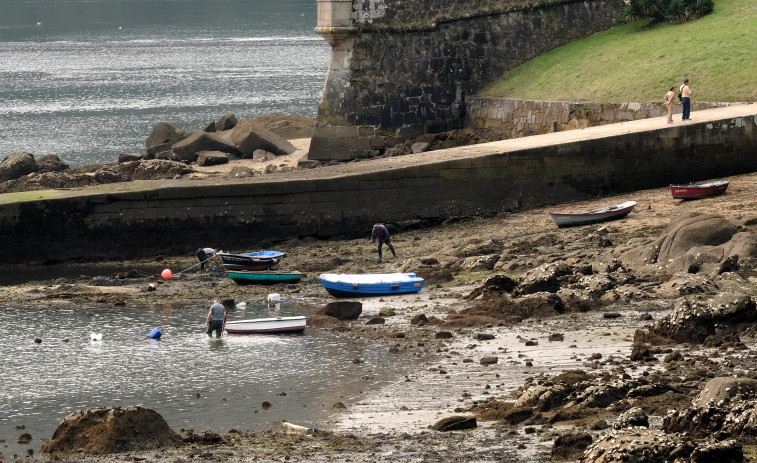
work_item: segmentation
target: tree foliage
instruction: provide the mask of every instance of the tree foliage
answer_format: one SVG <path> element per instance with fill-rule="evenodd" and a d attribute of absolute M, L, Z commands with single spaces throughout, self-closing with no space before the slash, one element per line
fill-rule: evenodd
<path fill-rule="evenodd" d="M 633 20 L 637 20 L 649 18 L 659 21 L 677 22 L 681 23 L 694 20 L 710 13 L 714 10 L 714 0 L 631 0 L 624 6 L 624 13 L 627 18 Z"/>

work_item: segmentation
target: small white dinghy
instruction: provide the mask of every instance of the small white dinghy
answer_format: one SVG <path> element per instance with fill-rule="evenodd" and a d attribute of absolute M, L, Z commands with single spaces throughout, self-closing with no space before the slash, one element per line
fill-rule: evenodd
<path fill-rule="evenodd" d="M 306 328 L 306 316 L 290 316 L 288 317 L 277 317 L 254 319 L 231 321 L 227 321 L 225 328 L 226 332 L 230 334 L 263 334 L 286 333 L 292 333 L 301 332 Z"/>

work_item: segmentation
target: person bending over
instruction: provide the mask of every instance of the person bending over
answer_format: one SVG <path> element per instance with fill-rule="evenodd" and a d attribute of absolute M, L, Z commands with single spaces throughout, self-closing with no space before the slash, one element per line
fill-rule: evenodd
<path fill-rule="evenodd" d="M 373 227 L 371 237 L 373 243 L 377 242 L 378 254 L 378 260 L 381 261 L 382 259 L 382 247 L 385 243 L 392 253 L 396 259 L 396 253 L 390 241 L 389 232 L 385 225 L 381 224 L 375 224 Z"/>
<path fill-rule="evenodd" d="M 220 338 L 226 322 L 226 308 L 220 303 L 218 299 L 215 299 L 213 304 L 211 305 L 206 318 L 207 332 L 208 336 L 211 337 L 214 330 L 216 333 L 216 337 Z"/>

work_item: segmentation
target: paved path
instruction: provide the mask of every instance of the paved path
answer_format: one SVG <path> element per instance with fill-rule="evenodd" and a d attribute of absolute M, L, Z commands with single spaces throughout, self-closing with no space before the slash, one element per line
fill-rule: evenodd
<path fill-rule="evenodd" d="M 757 104 L 752 103 L 697 111 L 692 113 L 693 121 L 682 122 L 678 114 L 674 124 L 666 124 L 666 116 L 532 136 L 395 157 L 370 160 L 269 175 L 261 177 L 238 179 L 223 178 L 222 182 L 226 184 L 259 182 L 264 183 L 274 183 L 299 180 L 331 178 L 406 168 L 420 165 L 499 154 L 534 148 L 650 131 L 677 131 L 690 125 L 711 124 L 724 120 L 757 115 Z M 176 187 L 196 186 L 200 188 L 218 184 L 218 176 L 204 179 L 187 179 L 149 180 L 110 184 L 63 190 L 46 190 L 4 194 L 0 195 L 0 204 L 21 201 L 28 201 L 76 196 L 151 190 Z"/>

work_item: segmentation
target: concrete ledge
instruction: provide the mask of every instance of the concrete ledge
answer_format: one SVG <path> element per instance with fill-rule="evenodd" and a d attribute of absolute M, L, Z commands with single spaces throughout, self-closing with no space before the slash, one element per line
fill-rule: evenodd
<path fill-rule="evenodd" d="M 346 237 L 365 236 L 374 222 L 440 221 L 451 216 L 471 216 L 506 212 L 617 193 L 757 171 L 757 121 L 757 105 L 752 104 L 692 112 L 693 122 L 668 126 L 662 117 L 430 152 L 272 175 L 248 180 L 229 179 L 222 185 L 190 180 L 145 181 L 105 185 L 79 190 L 54 190 L 0 195 L 0 234 L 5 244 L 3 263 L 47 262 L 157 254 L 187 254 L 206 244 L 226 249 L 259 249 L 278 240 L 297 236 Z"/>

